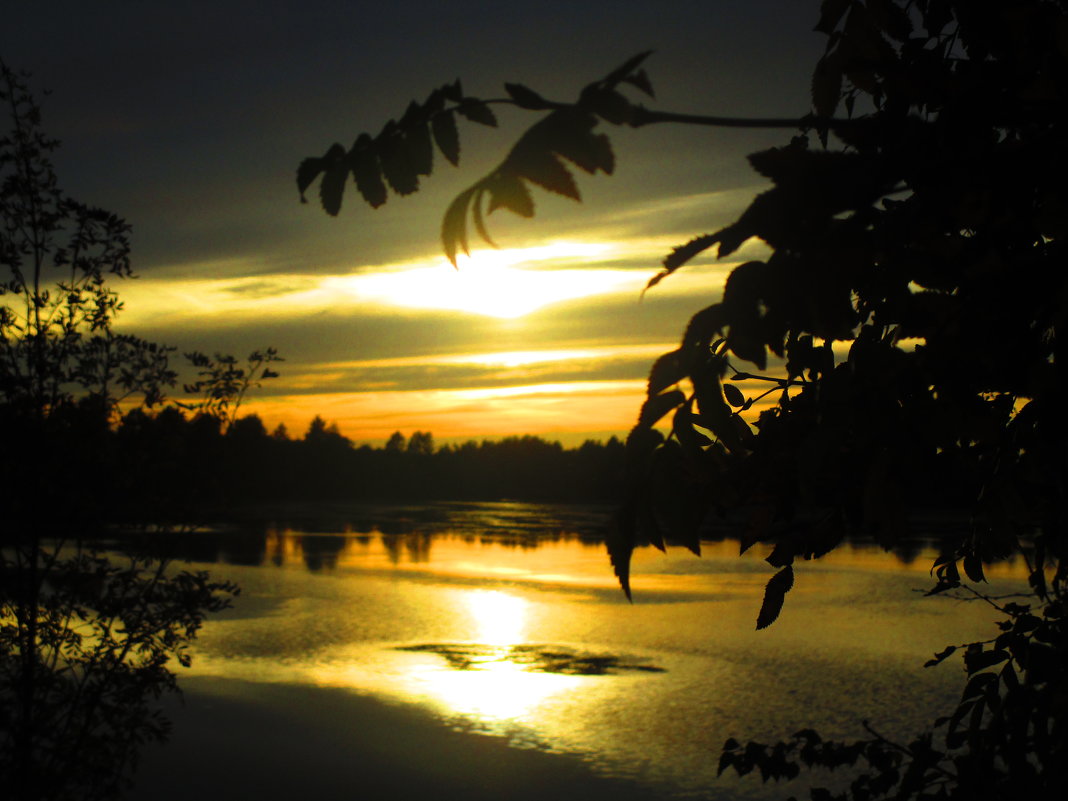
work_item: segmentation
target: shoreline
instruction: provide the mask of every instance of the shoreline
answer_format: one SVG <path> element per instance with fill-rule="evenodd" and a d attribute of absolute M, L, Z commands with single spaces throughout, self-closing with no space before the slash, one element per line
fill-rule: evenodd
<path fill-rule="evenodd" d="M 175 725 L 168 742 L 144 748 L 128 798 L 161 801 L 230 797 L 277 801 L 303 798 L 326 801 L 355 798 L 432 798 L 436 801 L 535 801 L 577 799 L 584 801 L 650 801 L 672 797 L 669 789 L 601 775 L 580 757 L 512 747 L 503 737 L 455 730 L 420 708 L 398 705 L 339 689 L 296 685 L 266 684 L 211 677 L 193 677 L 182 680 L 183 695 L 165 700 L 165 712 Z"/>

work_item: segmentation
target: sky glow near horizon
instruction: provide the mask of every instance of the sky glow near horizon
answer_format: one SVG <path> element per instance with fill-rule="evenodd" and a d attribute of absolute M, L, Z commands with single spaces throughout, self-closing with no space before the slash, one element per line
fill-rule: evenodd
<path fill-rule="evenodd" d="M 491 5 L 469 0 L 446 7 L 404 0 L 383 8 L 318 0 L 262 6 L 243 0 L 210 7 L 210 15 L 103 0 L 95 7 L 61 1 L 18 5 L 0 32 L 0 53 L 10 66 L 30 71 L 46 133 L 63 141 L 54 158 L 60 185 L 72 198 L 111 210 L 131 222 L 135 280 L 113 284 L 124 304 L 116 329 L 189 350 L 242 354 L 271 345 L 281 352 L 280 376 L 254 392 L 245 408 L 299 436 L 319 414 L 356 442 L 380 445 L 394 431 L 430 430 L 438 441 L 533 434 L 577 445 L 583 438 L 625 433 L 637 418 L 651 361 L 676 345 L 691 314 L 718 300 L 729 268 L 707 254 L 643 296 L 642 289 L 671 248 L 729 223 L 764 186 L 745 161 L 746 153 L 789 141 L 788 133 L 671 128 L 632 132 L 601 123 L 617 157 L 614 176 L 576 174 L 581 205 L 534 187 L 535 220 L 521 220 L 503 211 L 493 215 L 492 230 L 499 249 L 477 247 L 453 269 L 439 250 L 440 219 L 451 198 L 494 166 L 536 116 L 501 107 L 499 130 L 461 123 L 461 168 L 437 164 L 418 192 L 371 211 L 350 188 L 336 220 L 318 209 L 316 186 L 301 205 L 293 182 L 297 163 L 401 113 L 409 99 L 458 76 L 471 96 L 500 97 L 502 81 L 518 81 L 562 101 L 636 52 L 655 49 L 645 66 L 658 96 L 646 104 L 675 111 L 777 116 L 807 112 L 808 79 L 823 40 L 810 32 L 819 10 L 783 0 L 757 0 L 743 7 L 679 3 L 671 11 L 593 1 L 578 8 L 553 1 Z M 731 259 L 761 258 L 751 242 Z M 704 33 L 713 25 L 720 33 L 717 48 L 709 48 Z M 482 21 L 477 31 L 464 21 L 473 14 Z"/>

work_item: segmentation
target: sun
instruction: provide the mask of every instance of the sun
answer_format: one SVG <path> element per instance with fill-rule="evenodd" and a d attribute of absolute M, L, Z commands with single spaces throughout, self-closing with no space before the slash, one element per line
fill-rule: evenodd
<path fill-rule="evenodd" d="M 605 258 L 611 245 L 563 242 L 527 248 L 476 251 L 453 269 L 444 262 L 430 266 L 417 266 L 380 273 L 339 277 L 337 289 L 365 301 L 376 301 L 404 307 L 458 311 L 505 319 L 516 319 L 554 303 L 641 286 L 647 277 L 630 270 L 579 266 L 554 266 L 547 269 L 535 265 L 547 263 L 584 265 Z"/>

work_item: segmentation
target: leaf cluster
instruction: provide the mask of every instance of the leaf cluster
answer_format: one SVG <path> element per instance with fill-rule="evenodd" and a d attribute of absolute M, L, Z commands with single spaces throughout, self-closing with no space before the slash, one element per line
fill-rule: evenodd
<path fill-rule="evenodd" d="M 115 502 L 124 487 L 114 429 L 122 411 L 159 407 L 178 378 L 169 361 L 174 349 L 113 331 L 113 321 L 123 306 L 109 281 L 131 276 L 129 226 L 118 216 L 69 199 L 60 189 L 50 156 L 58 144 L 42 132 L 40 112 L 25 79 L 0 61 L 0 106 L 6 118 L 0 140 L 0 432 L 3 442 L 0 474 L 4 511 L 0 519 L 0 770 L 6 799 L 88 799 L 116 798 L 134 765 L 140 744 L 165 737 L 169 724 L 156 705 L 161 695 L 176 688 L 172 664 L 189 665 L 189 646 L 207 614 L 225 608 L 237 587 L 209 580 L 207 573 L 173 572 L 164 561 L 133 558 L 126 564 L 82 546 L 83 541 L 114 520 Z M 273 350 L 255 355 L 246 370 L 234 367 L 204 384 L 210 391 L 206 404 L 213 412 L 233 414 L 248 388 L 274 374 L 265 366 L 279 357 Z"/>
<path fill-rule="evenodd" d="M 153 703 L 163 694 L 178 689 L 168 666 L 172 659 L 184 666 L 190 665 L 189 644 L 208 614 L 226 608 L 238 590 L 233 584 L 211 581 L 205 572 L 169 572 L 166 563 L 132 556 L 125 565 L 91 550 L 78 548 L 64 552 L 59 546 L 35 553 L 24 549 L 6 552 L 0 564 L 5 583 L 0 599 L 0 694 L 6 711 L 0 731 L 0 767 L 18 798 L 93 799 L 112 798 L 128 784 L 128 771 L 141 743 L 165 739 L 170 727 Z"/>
<path fill-rule="evenodd" d="M 864 724 L 871 738 L 846 743 L 826 741 L 810 728 L 796 733 L 790 740 L 768 745 L 752 741 L 743 745 L 733 738 L 724 743 L 718 772 L 732 769 L 740 776 L 757 770 L 763 781 L 797 778 L 803 768 L 846 772 L 849 778 L 843 789 L 813 788 L 808 796 L 814 801 L 870 801 L 875 799 L 910 798 L 949 801 L 969 799 L 1055 798 L 1064 790 L 1066 777 L 1063 755 L 1068 736 L 1064 720 L 1065 704 L 1063 690 L 1068 662 L 1068 632 L 1064 624 L 1068 569 L 1061 563 L 1038 598 L 1041 609 L 1015 602 L 1002 604 L 969 587 L 973 598 L 993 605 L 1005 618 L 998 623 L 999 634 L 992 640 L 947 647 L 926 663 L 926 668 L 938 665 L 956 653 L 962 653 L 967 680 L 953 713 L 936 719 L 932 728 L 907 743 L 894 742 Z M 1045 584 L 1045 566 L 1036 563 L 1032 575 L 1042 574 Z"/>
<path fill-rule="evenodd" d="M 429 176 L 433 166 L 432 140 L 448 161 L 457 166 L 460 152 L 456 115 L 484 125 L 497 126 L 490 104 L 508 104 L 526 110 L 548 112 L 522 135 L 500 164 L 490 174 L 459 194 L 447 209 L 442 225 L 442 241 L 447 258 L 455 265 L 458 252 L 468 253 L 468 217 L 482 239 L 493 246 L 483 218 L 501 207 L 525 218 L 535 213 L 529 183 L 576 201 L 582 198 L 568 164 L 588 174 L 613 173 L 616 160 L 607 136 L 594 130 L 601 121 L 617 125 L 634 124 L 640 108 L 618 90 L 625 83 L 653 97 L 652 85 L 641 65 L 650 53 L 643 53 L 633 57 L 607 75 L 585 87 L 575 103 L 552 102 L 524 85 L 505 83 L 507 98 L 484 100 L 462 95 L 459 80 L 435 90 L 423 104 L 411 103 L 399 121 L 390 120 L 375 138 L 362 132 L 349 150 L 335 142 L 322 157 L 305 158 L 298 169 L 297 183 L 301 196 L 321 174 L 320 196 L 325 212 L 337 215 L 349 172 L 363 198 L 375 209 L 387 200 L 386 183 L 398 194 L 405 195 L 418 190 L 420 176 Z"/>
<path fill-rule="evenodd" d="M 280 376 L 270 365 L 284 360 L 273 347 L 251 352 L 242 366 L 234 355 L 216 353 L 213 358 L 197 350 L 184 355 L 197 372 L 197 380 L 182 386 L 187 394 L 201 396 L 198 402 L 185 402 L 180 405 L 217 418 L 222 422 L 224 429 L 230 428 L 236 420 L 241 405 L 249 390 L 261 386 L 263 381 Z"/>
<path fill-rule="evenodd" d="M 123 306 L 108 281 L 131 276 L 129 224 L 112 213 L 71 200 L 60 190 L 50 157 L 58 144 L 40 129 L 40 111 L 26 84 L 26 78 L 0 62 L 0 103 L 7 112 L 9 125 L 0 139 L 0 400 L 7 405 L 44 413 L 90 394 L 112 409 L 132 395 L 139 395 L 148 406 L 157 405 L 176 378 L 167 361 L 168 349 L 131 336 L 114 334 L 110 324 Z"/>

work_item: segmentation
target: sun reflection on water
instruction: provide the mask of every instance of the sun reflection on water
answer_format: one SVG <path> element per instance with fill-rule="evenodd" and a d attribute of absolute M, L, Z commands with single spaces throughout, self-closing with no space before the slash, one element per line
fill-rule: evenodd
<path fill-rule="evenodd" d="M 523 645 L 531 609 L 528 600 L 499 590 L 465 590 L 459 606 L 470 616 L 472 642 L 478 644 L 465 656 L 462 667 L 453 660 L 427 654 L 415 659 L 406 676 L 406 683 L 414 694 L 423 696 L 444 708 L 449 713 L 476 719 L 484 723 L 522 721 L 537 707 L 553 696 L 581 685 L 588 677 L 535 670 L 514 647 Z"/>
<path fill-rule="evenodd" d="M 523 635 L 526 627 L 529 603 L 520 597 L 497 590 L 472 590 L 465 593 L 464 600 L 474 625 L 473 640 L 481 643 L 493 645 L 514 645 L 523 642 Z"/>

